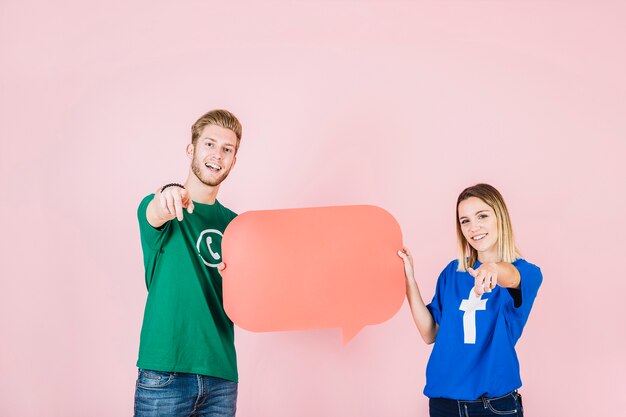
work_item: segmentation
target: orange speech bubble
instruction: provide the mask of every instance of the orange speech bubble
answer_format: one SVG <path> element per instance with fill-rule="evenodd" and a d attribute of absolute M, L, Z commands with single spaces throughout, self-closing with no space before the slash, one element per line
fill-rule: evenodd
<path fill-rule="evenodd" d="M 382 323 L 393 316 L 402 305 L 405 293 L 405 282 L 403 264 L 396 252 L 402 248 L 401 230 L 395 219 L 387 212 L 379 207 L 362 205 L 244 212 L 233 220 L 225 231 L 222 242 L 222 253 L 226 268 L 222 271 L 224 308 L 229 317 L 241 328 L 256 332 L 342 327 L 344 345 L 366 325 Z"/>

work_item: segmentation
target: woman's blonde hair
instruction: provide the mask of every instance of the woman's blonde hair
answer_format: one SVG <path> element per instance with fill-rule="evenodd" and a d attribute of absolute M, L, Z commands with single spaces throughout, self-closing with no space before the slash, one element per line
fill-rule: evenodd
<path fill-rule="evenodd" d="M 456 207 L 456 224 L 458 251 L 458 271 L 466 271 L 468 267 L 474 267 L 478 257 L 478 253 L 469 243 L 463 234 L 460 223 L 458 207 L 461 202 L 471 197 L 476 197 L 480 199 L 493 209 L 497 219 L 498 235 L 497 243 L 499 260 L 503 262 L 507 262 L 511 263 L 517 259 L 521 258 L 521 254 L 516 246 L 509 213 L 503 198 L 499 191 L 492 186 L 487 184 L 477 184 L 462 191 L 458 197 Z"/>

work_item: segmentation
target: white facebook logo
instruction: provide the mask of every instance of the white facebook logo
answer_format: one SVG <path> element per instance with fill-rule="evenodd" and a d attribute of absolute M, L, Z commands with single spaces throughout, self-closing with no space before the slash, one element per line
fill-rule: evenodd
<path fill-rule="evenodd" d="M 460 305 L 459 310 L 464 311 L 463 319 L 464 339 L 464 344 L 476 344 L 476 319 L 475 315 L 477 310 L 486 310 L 486 304 L 488 300 L 481 299 L 482 296 L 476 296 L 473 287 L 470 291 L 467 299 L 462 300 Z"/>

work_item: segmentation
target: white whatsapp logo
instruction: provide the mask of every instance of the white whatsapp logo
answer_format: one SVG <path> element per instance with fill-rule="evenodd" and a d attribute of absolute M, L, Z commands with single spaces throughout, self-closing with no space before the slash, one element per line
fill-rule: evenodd
<path fill-rule="evenodd" d="M 470 291 L 467 299 L 462 300 L 460 305 L 459 310 L 464 311 L 463 318 L 464 340 L 464 344 L 476 344 L 476 319 L 475 315 L 477 310 L 486 310 L 486 304 L 488 300 L 481 299 L 482 296 L 476 296 L 473 287 Z"/>
<path fill-rule="evenodd" d="M 210 267 L 217 267 L 221 261 L 221 256 L 218 252 L 223 235 L 219 230 L 213 229 L 206 229 L 200 233 L 196 245 L 198 253 L 204 264 Z"/>

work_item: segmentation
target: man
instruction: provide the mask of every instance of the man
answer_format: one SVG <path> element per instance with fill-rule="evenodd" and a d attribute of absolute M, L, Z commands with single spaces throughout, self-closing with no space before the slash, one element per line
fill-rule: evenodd
<path fill-rule="evenodd" d="M 219 271 L 225 267 L 221 261 L 221 239 L 224 229 L 237 214 L 222 206 L 216 198 L 221 182 L 226 178 L 235 163 L 242 131 L 241 124 L 233 114 L 224 110 L 213 110 L 200 117 L 192 127 L 192 142 L 187 145 L 186 153 L 191 162 L 188 176 L 184 184 L 165 184 L 139 204 L 138 215 L 148 294 L 142 327 L 138 363 L 139 372 L 135 395 L 135 417 L 176 416 L 210 416 L 231 417 L 235 415 L 238 382 L 233 323 L 224 312 L 222 300 L 222 283 Z"/>

